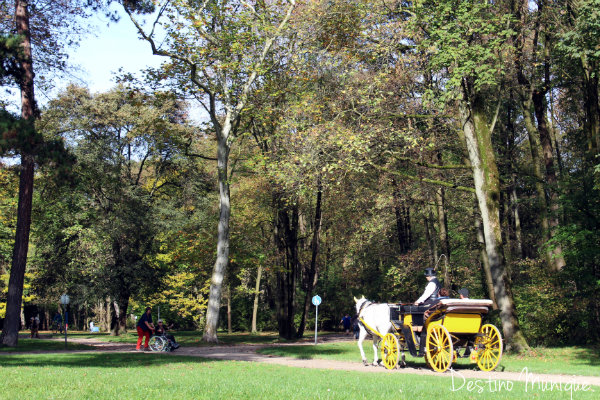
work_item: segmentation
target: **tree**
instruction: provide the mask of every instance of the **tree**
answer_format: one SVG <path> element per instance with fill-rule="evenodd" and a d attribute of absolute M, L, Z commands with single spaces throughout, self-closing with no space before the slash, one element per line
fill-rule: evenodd
<path fill-rule="evenodd" d="M 509 347 L 518 351 L 528 346 L 520 330 L 513 299 L 505 269 L 500 217 L 500 182 L 492 138 L 502 98 L 496 98 L 496 106 L 488 103 L 490 90 L 498 88 L 501 80 L 503 56 L 512 51 L 508 41 L 510 34 L 508 14 L 502 15 L 502 7 L 473 1 L 463 2 L 450 1 L 443 3 L 418 2 L 413 9 L 415 26 L 422 32 L 422 39 L 415 38 L 430 58 L 430 68 L 437 74 L 443 69 L 449 71 L 446 83 L 448 99 L 455 98 L 458 103 L 461 128 L 472 169 L 476 195 L 481 216 L 486 249 L 497 303 L 499 308 L 503 331 Z"/>
<path fill-rule="evenodd" d="M 258 79 L 266 70 L 265 60 L 285 28 L 296 6 L 295 0 L 279 1 L 271 3 L 258 2 L 206 0 L 202 2 L 179 1 L 159 3 L 157 17 L 148 33 L 136 19 L 132 9 L 124 2 L 124 7 L 142 38 L 150 43 L 153 53 L 168 58 L 170 63 L 165 64 L 160 75 L 172 78 L 180 92 L 192 94 L 208 114 L 217 143 L 217 165 L 220 199 L 220 214 L 218 228 L 217 256 L 212 277 L 206 320 L 206 327 L 203 339 L 209 342 L 216 342 L 222 282 L 229 262 L 229 222 L 231 213 L 229 175 L 229 156 L 232 144 L 237 136 L 241 116 L 250 94 L 259 83 Z M 157 25 L 166 35 L 165 40 L 157 40 Z"/>
<path fill-rule="evenodd" d="M 175 180 L 176 160 L 181 148 L 181 139 L 187 136 L 188 128 L 185 123 L 186 110 L 171 95 L 158 92 L 150 95 L 120 86 L 107 93 L 91 95 L 87 90 L 71 86 L 57 99 L 52 101 L 44 117 L 44 125 L 48 135 L 61 135 L 74 145 L 73 150 L 77 157 L 76 175 L 77 183 L 75 187 L 59 190 L 53 204 L 46 204 L 45 219 L 48 228 L 39 244 L 45 258 L 58 269 L 64 264 L 87 271 L 88 285 L 93 282 L 97 298 L 110 298 L 113 325 L 112 334 L 116 335 L 125 328 L 127 311 L 131 297 L 154 290 L 164 270 L 159 263 L 153 263 L 153 257 L 157 251 L 158 222 L 156 204 L 165 189 L 179 183 Z M 71 218 L 61 218 L 62 223 L 52 220 L 63 212 Z M 63 207 L 70 202 L 72 207 Z"/>
<path fill-rule="evenodd" d="M 17 215 L 17 223 L 11 270 L 8 286 L 6 316 L 1 337 L 3 344 L 14 347 L 18 342 L 18 328 L 20 324 L 20 313 L 29 240 L 34 174 L 34 155 L 24 150 L 21 154 L 21 166 L 19 188 L 19 195 Z M 18 62 L 21 74 L 18 78 L 19 85 L 21 90 L 21 118 L 32 127 L 37 114 L 34 91 L 34 80 L 28 1 L 24 0 L 17 0 L 15 11 L 16 33 L 22 36 L 22 55 Z"/>
<path fill-rule="evenodd" d="M 81 2 L 55 1 L 42 1 L 16 0 L 14 12 L 15 28 L 9 28 L 13 21 L 7 1 L 0 4 L 0 24 L 3 38 L 10 36 L 5 33 L 10 31 L 21 39 L 21 49 L 13 55 L 15 62 L 3 63 L 3 78 L 7 70 L 12 73 L 11 82 L 17 86 L 21 93 L 21 114 L 19 124 L 13 124 L 13 129 L 3 130 L 5 137 L 15 137 L 18 141 L 17 146 L 13 148 L 21 156 L 18 210 L 12 264 L 8 290 L 6 319 L 0 341 L 7 346 L 16 346 L 18 342 L 18 317 L 20 312 L 29 241 L 35 163 L 36 153 L 43 153 L 46 146 L 34 129 L 35 121 L 39 115 L 35 99 L 34 84 L 34 59 L 37 55 L 36 65 L 44 66 L 40 70 L 61 70 L 64 66 L 64 55 L 60 39 L 70 36 L 75 43 L 80 25 L 74 25 L 66 32 L 60 32 L 65 20 L 61 15 L 67 15 L 74 19 L 82 14 Z M 3 51 L 10 48 L 9 43 L 3 39 Z M 26 141 L 20 140 L 24 137 L 28 137 Z M 29 13 L 33 8 L 34 14 Z"/>

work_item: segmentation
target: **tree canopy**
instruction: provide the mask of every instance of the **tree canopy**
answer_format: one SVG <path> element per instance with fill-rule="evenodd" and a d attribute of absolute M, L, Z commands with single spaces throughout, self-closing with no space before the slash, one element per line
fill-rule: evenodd
<path fill-rule="evenodd" d="M 31 255 L 28 261 L 28 307 L 49 310 L 59 293 L 72 291 L 79 325 L 94 317 L 115 334 L 127 328 L 128 318 L 149 305 L 161 307 L 161 313 L 181 327 L 203 330 L 207 341 L 217 340 L 217 330 L 276 330 L 287 339 L 303 335 L 314 310 L 309 300 L 316 293 L 324 299 L 319 311 L 323 328 L 335 329 L 342 315 L 353 311 L 353 295 L 383 302 L 413 302 L 424 289 L 423 269 L 433 266 L 452 295 L 465 286 L 474 298 L 492 298 L 495 311 L 488 317 L 501 327 L 510 349 L 519 350 L 538 344 L 597 342 L 600 325 L 599 193 L 600 105 L 597 0 L 559 1 L 354 1 L 342 0 L 290 1 L 206 0 L 202 1 L 120 2 L 148 52 L 165 59 L 161 67 L 146 70 L 141 81 L 125 75 L 112 90 L 97 94 L 73 84 L 46 103 L 33 124 L 4 111 L 2 148 L 15 148 L 11 139 L 32 131 L 45 143 L 64 144 L 72 156 L 38 158 Z M 0 176 L 0 275 L 9 273 L 17 191 L 15 168 L 3 165 Z M 6 29 L 0 39 L 0 83 L 8 84 L 19 69 L 19 37 Z M 53 66 L 61 52 L 48 40 L 35 56 Z M 190 106 L 206 112 L 201 122 L 190 118 Z M 86 14 L 109 2 L 97 2 Z M 6 295 L 0 279 L 0 303 Z"/>

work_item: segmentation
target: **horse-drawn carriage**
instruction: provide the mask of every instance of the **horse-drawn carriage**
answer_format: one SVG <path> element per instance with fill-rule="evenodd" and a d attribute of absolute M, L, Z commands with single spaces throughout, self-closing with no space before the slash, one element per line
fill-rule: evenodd
<path fill-rule="evenodd" d="M 481 370 L 490 371 L 496 368 L 501 359 L 503 346 L 501 334 L 495 326 L 490 324 L 482 324 L 482 320 L 492 305 L 491 300 L 462 299 L 443 299 L 433 305 L 421 306 L 410 304 L 378 304 L 372 303 L 363 298 L 357 301 L 357 310 L 361 327 L 358 345 L 365 364 L 366 361 L 362 347 L 362 342 L 368 333 L 372 334 L 376 363 L 378 358 L 376 342 L 381 341 L 381 358 L 385 367 L 389 369 L 395 368 L 399 365 L 405 366 L 404 353 L 407 349 L 413 357 L 425 357 L 427 364 L 436 371 L 445 372 L 457 358 L 470 358 Z"/>

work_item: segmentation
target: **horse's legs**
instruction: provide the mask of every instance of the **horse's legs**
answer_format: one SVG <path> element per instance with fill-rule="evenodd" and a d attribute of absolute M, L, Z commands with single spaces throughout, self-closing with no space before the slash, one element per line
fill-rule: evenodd
<path fill-rule="evenodd" d="M 360 350 L 361 355 L 362 359 L 364 365 L 368 365 L 362 344 L 367 335 L 367 332 L 363 326 L 362 325 L 358 328 L 360 328 L 359 338 L 357 344 Z"/>
<path fill-rule="evenodd" d="M 373 341 L 374 359 L 373 364 L 374 366 L 378 366 L 379 365 L 378 350 L 378 343 L 382 339 L 374 335 L 373 337 Z"/>

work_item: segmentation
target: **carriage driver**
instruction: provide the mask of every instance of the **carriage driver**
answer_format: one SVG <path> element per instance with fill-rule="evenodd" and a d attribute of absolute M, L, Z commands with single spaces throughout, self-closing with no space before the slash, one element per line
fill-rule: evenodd
<path fill-rule="evenodd" d="M 425 268 L 425 276 L 428 281 L 428 283 L 421 297 L 415 301 L 415 305 L 423 304 L 425 305 L 433 303 L 437 299 L 439 290 L 441 289 L 441 285 L 439 281 L 433 268 Z"/>

